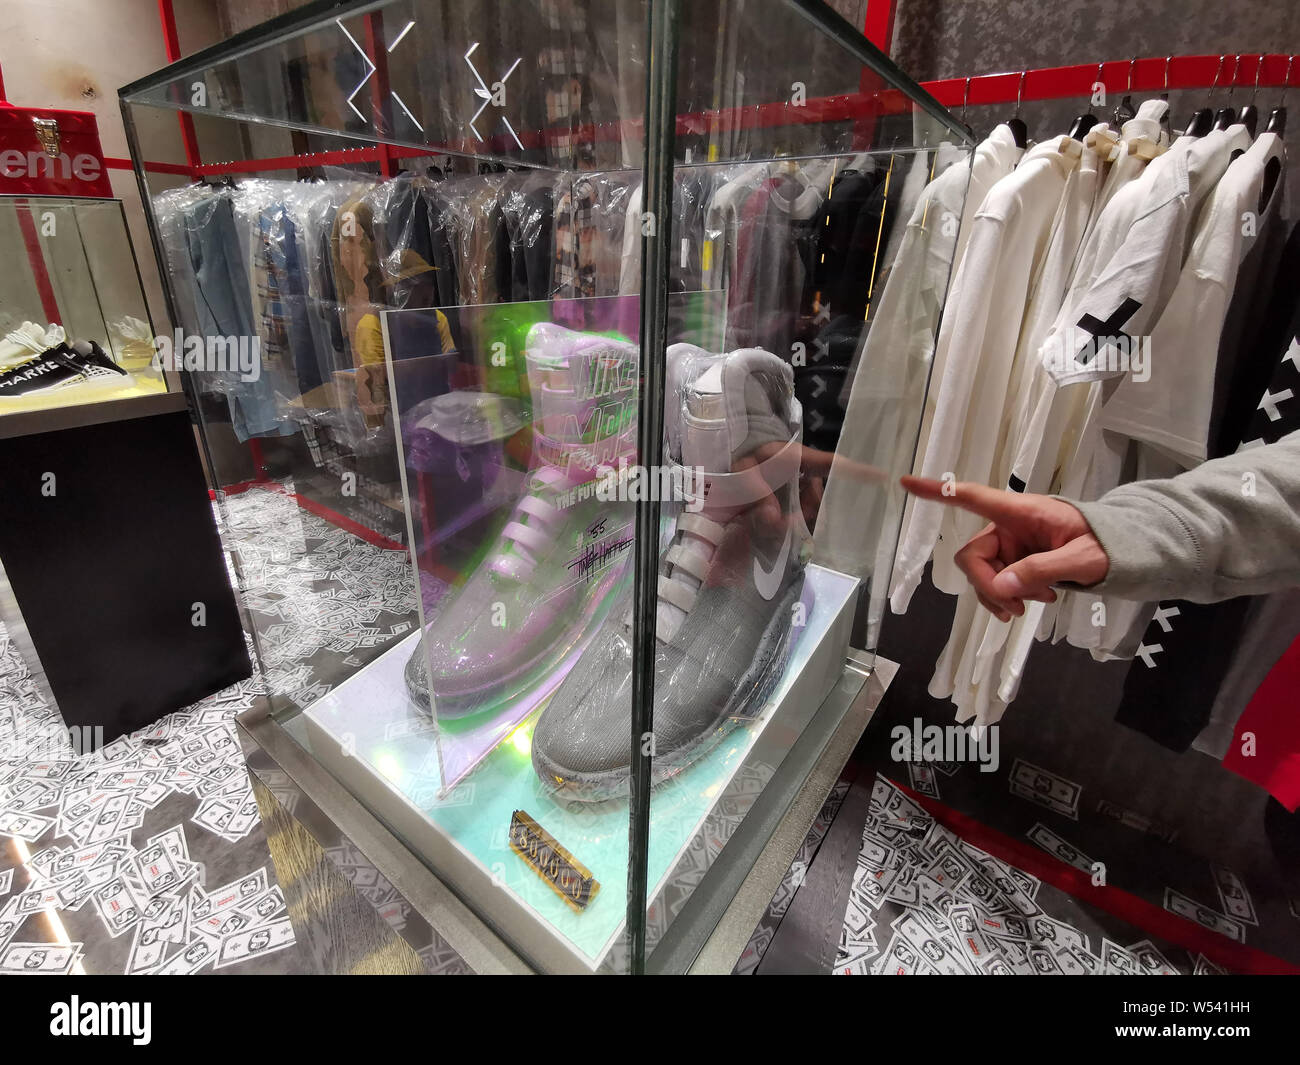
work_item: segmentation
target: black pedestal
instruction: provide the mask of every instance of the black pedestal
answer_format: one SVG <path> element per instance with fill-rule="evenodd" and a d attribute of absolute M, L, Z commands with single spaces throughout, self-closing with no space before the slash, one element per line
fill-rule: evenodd
<path fill-rule="evenodd" d="M 104 743 L 249 676 L 251 668 L 191 424 L 180 393 L 0 418 L 0 558 L 25 632 L 17 635 L 19 646 L 40 659 L 28 665 L 40 671 L 68 727 L 101 728 Z"/>

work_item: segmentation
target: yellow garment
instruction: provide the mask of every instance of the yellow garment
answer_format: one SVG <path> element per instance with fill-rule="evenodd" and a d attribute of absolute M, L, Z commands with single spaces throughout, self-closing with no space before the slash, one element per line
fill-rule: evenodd
<path fill-rule="evenodd" d="M 377 314 L 369 313 L 363 315 L 358 322 L 354 342 L 354 348 L 361 366 L 385 362 L 385 352 L 381 324 Z"/>
<path fill-rule="evenodd" d="M 372 313 L 363 315 L 358 323 L 355 336 L 354 347 L 359 359 L 360 365 L 365 365 L 384 362 L 385 356 L 381 323 L 377 315 Z M 443 312 L 436 310 L 438 330 L 443 353 L 448 353 L 456 350 L 450 329 L 449 321 Z"/>
<path fill-rule="evenodd" d="M 367 424 L 372 426 L 381 423 L 383 414 L 388 406 L 386 366 L 382 327 L 378 314 L 366 313 L 358 321 L 352 350 L 359 361 L 356 383 L 358 405 L 366 417 Z M 440 311 L 435 311 L 443 352 L 450 352 L 455 350 L 447 317 Z"/>

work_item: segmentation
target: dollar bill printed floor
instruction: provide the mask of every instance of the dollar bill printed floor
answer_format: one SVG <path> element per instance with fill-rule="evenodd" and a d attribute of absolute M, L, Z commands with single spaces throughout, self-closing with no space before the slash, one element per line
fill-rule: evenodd
<path fill-rule="evenodd" d="M 859 757 L 958 830 L 964 841 L 1033 869 L 1019 854 L 1052 859 L 1054 867 L 1086 882 L 1097 863 L 1104 867 L 1106 886 L 1127 896 L 1119 909 L 1153 931 L 1173 917 L 1215 934 L 1233 969 L 1300 972 L 1300 867 L 1287 869 L 1297 856 L 1266 832 L 1266 792 L 1197 751 L 1173 752 L 1115 721 L 1129 669 L 1146 669 L 1142 663 L 1100 662 L 1063 643 L 1037 647 L 1016 702 L 999 724 L 997 766 L 983 766 L 976 760 L 905 762 L 895 761 L 896 733 L 953 725 L 953 706 L 927 692 L 933 665 L 942 651 L 948 625 L 927 624 L 926 617 L 945 616 L 945 597 L 924 581 L 911 610 L 884 625 L 880 653 L 905 663 L 858 750 Z M 1046 907 L 1051 915 L 1083 927 L 1082 921 L 1054 904 Z M 1143 939 L 1115 930 L 1106 938 L 1126 946 Z M 1179 970 L 1194 971 L 1194 958 L 1169 957 Z M 1050 899 L 1050 884 L 1045 884 L 1038 900 Z"/>
<path fill-rule="evenodd" d="M 175 973 L 271 973 L 309 970 L 306 948 L 295 942 L 252 795 L 232 720 L 263 689 L 260 677 L 243 682 L 80 759 L 73 753 L 56 712 L 44 703 L 8 637 L 0 628 L 0 972 Z M 834 972 L 1016 971 L 1212 972 L 1213 964 L 1089 907 L 948 832 L 883 776 L 875 785 Z M 405 552 L 376 547 L 298 507 L 290 496 L 268 486 L 227 497 L 226 518 L 239 543 L 246 608 L 256 616 L 267 683 L 302 703 L 311 702 L 416 625 L 411 573 Z M 848 788 L 839 785 L 828 799 L 735 971 L 755 972 Z M 967 920 L 1003 920 L 1007 927 L 987 940 L 992 960 L 979 965 L 962 950 L 958 933 Z M 405 904 L 387 880 L 369 878 L 365 895 L 395 927 L 403 924 Z M 441 943 L 420 952 L 427 971 L 461 973 L 465 964 Z M 360 854 L 329 854 L 345 875 L 365 864 Z M 943 861 L 961 863 L 965 879 L 942 878 Z M 983 894 L 987 882 L 1014 886 L 1009 895 Z M 1044 824 L 1037 845 L 1051 847 L 1053 831 Z M 923 791 L 927 781 L 903 772 L 908 784 Z"/>
<path fill-rule="evenodd" d="M 1213 974 L 1227 971 L 1199 954 L 1187 951 L 1145 933 L 1129 923 L 1084 904 L 950 832 L 888 778 L 877 775 L 834 972 L 843 975 L 1144 975 Z"/>
<path fill-rule="evenodd" d="M 0 973 L 259 973 L 303 971 L 304 967 L 275 877 L 232 720 L 263 690 L 261 678 L 249 679 L 79 759 L 55 710 L 44 701 L 6 632 L 0 626 Z M 227 498 L 228 519 L 238 537 L 249 610 L 258 611 L 263 660 L 270 685 L 308 702 L 340 679 L 330 667 L 342 657 L 355 665 L 412 628 L 414 613 L 405 553 L 378 549 L 300 509 L 291 498 L 271 490 L 254 490 Z M 380 878 L 369 883 L 368 896 L 394 925 L 403 922 L 403 905 L 393 886 Z M 424 961 L 431 971 L 461 971 L 463 963 L 432 946 Z M 359 855 L 329 855 L 345 871 L 361 862 Z"/>

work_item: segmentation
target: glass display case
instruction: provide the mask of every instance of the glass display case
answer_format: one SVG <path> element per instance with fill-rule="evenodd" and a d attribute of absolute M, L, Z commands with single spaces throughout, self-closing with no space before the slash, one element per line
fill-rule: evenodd
<path fill-rule="evenodd" d="M 122 89 L 123 108 L 177 324 L 197 340 L 189 373 L 201 411 L 275 730 L 307 752 L 530 965 L 550 971 L 639 971 L 675 965 L 697 952 L 717 919 L 710 906 L 743 878 L 762 811 L 785 809 L 807 776 L 810 721 L 844 711 L 866 682 L 903 504 L 896 477 L 910 467 L 969 168 L 969 133 L 828 6 L 804 0 L 736 0 L 700 6 L 659 0 L 391 0 L 310 5 Z M 141 167 L 140 132 L 179 113 L 202 159 L 189 186 Z"/>
<path fill-rule="evenodd" d="M 0 196 L 0 247 L 4 252 L 0 269 L 0 415 L 159 393 L 166 390 L 165 374 L 155 357 L 154 333 L 121 202 L 115 199 Z"/>

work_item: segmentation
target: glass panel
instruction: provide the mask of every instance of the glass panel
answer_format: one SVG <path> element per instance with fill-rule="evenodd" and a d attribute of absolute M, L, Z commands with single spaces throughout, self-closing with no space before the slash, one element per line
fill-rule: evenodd
<path fill-rule="evenodd" d="M 629 296 L 387 311 L 384 316 L 387 384 L 398 417 L 424 636 L 414 633 L 306 711 L 297 723 L 314 751 L 350 786 L 369 793 L 378 812 L 399 821 L 401 806 L 415 806 L 442 840 L 453 842 L 474 868 L 442 870 L 464 892 L 483 877 L 502 898 L 494 904 L 478 886 L 473 898 L 491 911 L 519 904 L 555 933 L 580 966 L 611 968 L 620 959 L 627 886 L 626 779 L 577 781 L 549 761 L 590 718 L 592 661 L 605 657 L 626 669 L 630 647 L 630 548 L 635 495 L 619 472 L 636 464 L 638 299 Z M 513 854 L 507 830 L 518 810 L 546 831 L 593 877 L 598 889 L 580 910 Z M 673 337 L 715 347 L 724 332 L 716 293 L 694 293 L 673 301 Z M 627 706 L 611 691 L 612 714 L 601 719 L 604 743 L 626 748 L 631 729 Z"/>
<path fill-rule="evenodd" d="M 963 133 L 945 110 L 927 98 L 924 108 L 903 90 L 921 91 L 853 28 L 823 4 L 772 0 L 726 0 L 712 5 L 682 4 L 682 42 L 678 57 L 676 157 L 680 161 L 753 160 L 778 157 L 823 156 L 832 151 L 860 151 L 865 140 L 907 147 L 913 139 L 912 118 L 921 115 L 959 140 Z M 878 127 L 883 119 L 906 118 L 898 132 Z"/>
<path fill-rule="evenodd" d="M 728 841 L 762 829 L 746 821 L 769 787 L 791 799 L 801 779 L 781 767 L 839 680 L 850 638 L 871 649 L 904 502 L 896 480 L 910 465 L 965 186 L 962 171 L 953 172 L 949 194 L 925 207 L 942 173 L 969 158 L 965 138 L 890 87 L 883 58 L 868 66 L 869 45 L 850 49 L 792 4 L 769 0 L 722 6 L 720 44 L 690 29 L 703 12 L 686 7 L 679 61 L 672 248 L 699 246 L 704 283 L 724 294 L 727 328 L 721 348 L 667 350 L 664 462 L 698 470 L 699 494 L 669 520 L 659 569 L 656 631 L 645 635 L 655 662 L 647 933 L 651 969 L 688 964 L 712 929 L 701 901 L 736 889 L 744 875 L 726 848 Z M 698 165 L 699 159 L 734 159 L 726 165 Z"/>
<path fill-rule="evenodd" d="M 671 206 L 645 201 L 647 2 L 399 0 L 301 13 L 126 90 L 137 138 L 179 109 L 193 126 L 204 185 L 148 173 L 155 227 L 208 446 L 276 719 L 526 957 L 544 969 L 625 971 L 638 966 L 628 934 L 645 932 L 646 912 L 628 914 L 629 880 L 647 884 L 651 967 L 686 964 L 710 928 L 697 903 L 744 875 L 723 845 L 738 832 L 771 832 L 746 817 L 767 786 L 792 795 L 808 770 L 788 768 L 787 756 L 841 674 L 850 639 L 873 645 L 871 605 L 885 586 L 902 503 L 891 485 L 910 462 L 952 247 L 951 211 L 960 214 L 965 143 L 949 119 L 822 5 L 769 0 L 682 6 L 671 129 Z M 633 516 L 653 492 L 661 509 L 640 577 L 654 595 L 655 626 L 633 625 Z M 629 835 L 631 770 L 642 749 L 652 756 L 649 853 Z M 655 664 L 652 731 L 633 737 L 632 658 L 637 643 Z M 641 338 L 641 306 L 665 276 L 640 276 L 660 251 L 666 255 L 666 335 Z M 663 415 L 663 461 L 643 464 L 636 441 L 650 410 Z M 951 168 L 944 198 L 923 196 Z"/>
<path fill-rule="evenodd" d="M 638 164 L 644 73 L 640 44 L 645 6 L 638 0 L 592 3 L 557 0 L 392 0 L 386 3 L 359 4 L 318 22 L 294 26 L 203 64 L 202 55 L 183 64 L 183 71 L 128 92 L 133 102 L 343 135 L 358 141 L 434 149 L 520 165 L 603 168 Z"/>
<path fill-rule="evenodd" d="M 166 384 L 155 359 L 154 336 L 120 201 L 0 196 L 0 249 L 4 252 L 0 269 L 0 415 L 165 392 Z"/>

